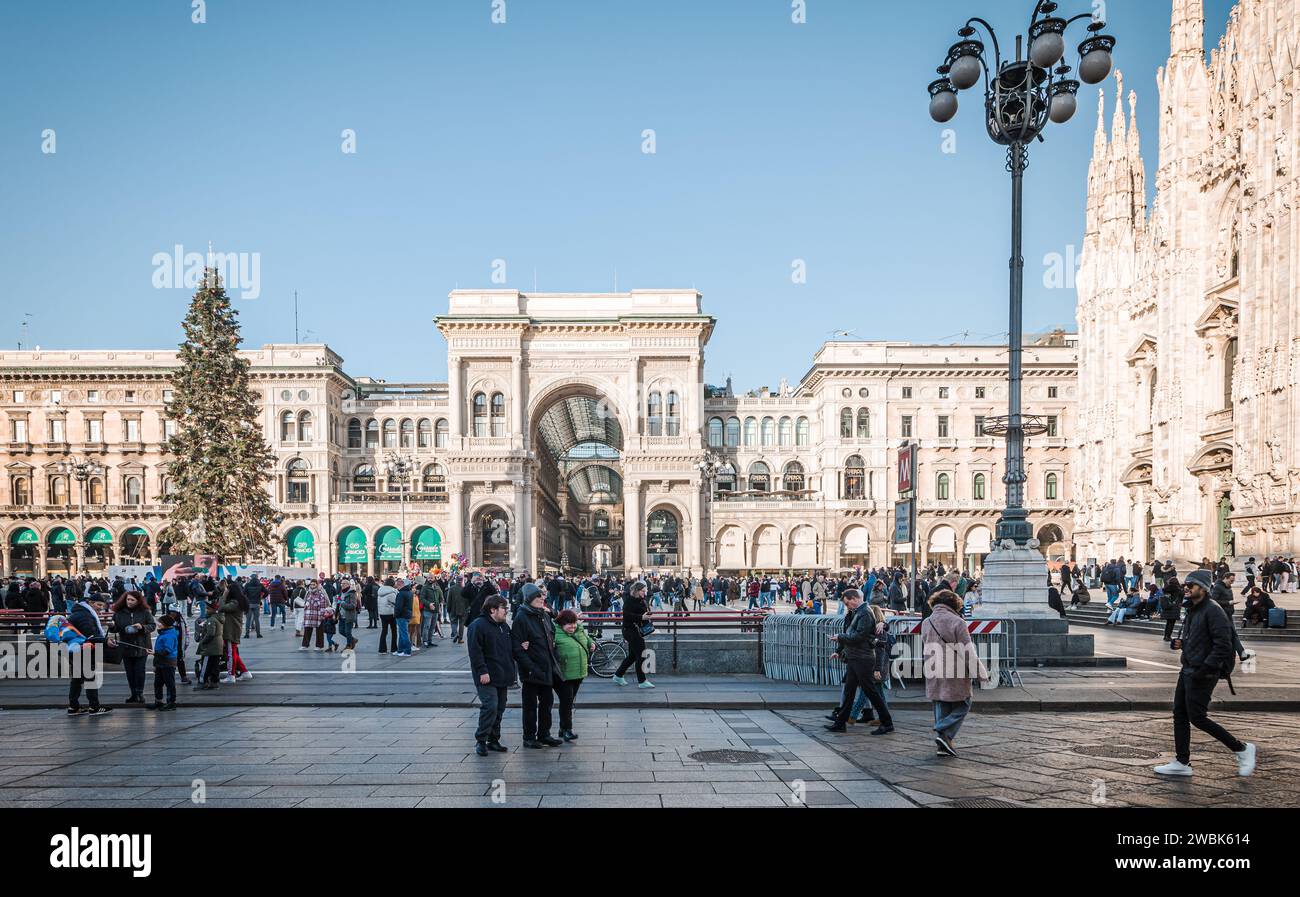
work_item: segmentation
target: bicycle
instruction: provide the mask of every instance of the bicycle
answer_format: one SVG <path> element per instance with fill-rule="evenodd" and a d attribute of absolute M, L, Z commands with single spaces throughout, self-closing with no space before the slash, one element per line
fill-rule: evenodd
<path fill-rule="evenodd" d="M 613 677 L 628 655 L 627 644 L 625 639 L 620 635 L 616 637 L 604 638 L 597 641 L 591 653 L 589 661 L 589 670 L 596 676 L 607 679 Z"/>

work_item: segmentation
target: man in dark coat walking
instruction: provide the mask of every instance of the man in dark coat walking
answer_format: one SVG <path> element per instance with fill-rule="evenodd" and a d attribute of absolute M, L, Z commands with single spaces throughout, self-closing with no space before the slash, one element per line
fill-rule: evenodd
<path fill-rule="evenodd" d="M 477 756 L 486 756 L 488 751 L 508 752 L 508 748 L 501 744 L 501 723 L 507 704 L 508 690 L 516 681 L 516 673 L 511 632 L 505 621 L 509 602 L 499 596 L 491 596 L 484 603 L 482 614 L 471 623 L 466 632 L 468 653 L 480 706 L 478 725 L 475 734 Z"/>

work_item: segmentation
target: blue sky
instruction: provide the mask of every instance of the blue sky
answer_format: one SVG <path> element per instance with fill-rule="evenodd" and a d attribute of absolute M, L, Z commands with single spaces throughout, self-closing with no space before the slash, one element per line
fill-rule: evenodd
<path fill-rule="evenodd" d="M 0 343 L 10 349 L 22 338 L 46 348 L 165 347 L 177 343 L 189 291 L 152 287 L 154 253 L 206 249 L 260 253 L 261 295 L 237 302 L 247 344 L 293 340 L 293 290 L 299 291 L 303 341 L 326 341 L 345 357 L 350 372 L 396 380 L 444 380 L 446 349 L 432 322 L 452 288 L 490 287 L 493 260 L 504 259 L 508 288 L 600 292 L 619 288 L 696 287 L 719 323 L 708 351 L 708 380 L 749 388 L 803 375 L 816 348 L 839 329 L 870 339 L 943 340 L 1004 338 L 1009 185 L 1001 151 L 984 136 L 976 94 L 965 94 L 956 122 L 957 153 L 943 154 L 941 129 L 927 118 L 925 87 L 964 18 L 980 13 L 1008 37 L 1029 18 L 1030 0 L 888 4 L 867 0 L 807 0 L 807 24 L 792 25 L 789 0 L 506 0 L 507 24 L 491 24 L 492 0 L 208 0 L 206 24 L 192 24 L 189 0 L 54 3 L 16 0 L 0 6 L 0 263 Z M 1043 257 L 1080 244 L 1097 93 L 1085 86 L 1079 116 L 1033 148 L 1026 188 L 1027 330 L 1073 322 L 1074 290 L 1043 287 Z M 1169 0 L 1109 0 L 1109 16 L 1127 86 L 1137 89 L 1147 167 L 1156 165 L 1155 71 L 1168 55 Z M 1217 42 L 1232 2 L 1207 0 L 1207 43 Z M 356 153 L 341 152 L 343 128 L 356 131 Z M 40 151 L 45 128 L 55 130 L 57 153 Z M 795 259 L 807 265 L 807 283 L 790 280 Z M 656 153 L 641 152 L 646 128 L 656 131 Z"/>

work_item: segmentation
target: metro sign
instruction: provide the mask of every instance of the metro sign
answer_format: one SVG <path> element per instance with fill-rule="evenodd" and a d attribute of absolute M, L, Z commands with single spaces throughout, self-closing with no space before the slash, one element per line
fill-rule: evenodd
<path fill-rule="evenodd" d="M 899 448 L 897 458 L 898 480 L 898 492 L 902 494 L 912 492 L 914 488 L 915 454 L 916 447 L 913 442 Z"/>

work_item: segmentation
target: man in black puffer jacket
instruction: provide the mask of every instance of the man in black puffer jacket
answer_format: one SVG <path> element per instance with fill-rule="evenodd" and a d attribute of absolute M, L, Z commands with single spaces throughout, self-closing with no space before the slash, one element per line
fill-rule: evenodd
<path fill-rule="evenodd" d="M 846 724 L 859 688 L 865 693 L 881 724 L 870 734 L 885 735 L 894 731 L 891 715 L 878 690 L 876 682 L 880 672 L 877 667 L 877 626 L 874 615 L 864 604 L 863 595 L 858 589 L 846 589 L 842 597 L 850 615 L 843 634 L 830 636 L 839 649 L 833 657 L 842 659 L 848 668 L 845 675 L 841 704 L 832 723 L 825 727 L 831 732 L 846 732 Z"/>
<path fill-rule="evenodd" d="M 1240 776 L 1250 776 L 1255 768 L 1255 745 L 1241 742 L 1208 717 L 1207 712 L 1214 688 L 1220 678 L 1231 672 L 1234 634 L 1231 622 L 1216 602 L 1210 599 L 1212 584 L 1210 572 L 1197 569 L 1186 576 L 1185 589 L 1190 603 L 1185 614 L 1181 637 L 1173 640 L 1170 647 L 1181 651 L 1181 669 L 1174 698 L 1173 715 L 1176 759 L 1171 763 L 1156 767 L 1154 771 L 1159 775 L 1185 777 L 1193 775 L 1190 763 L 1190 729 L 1193 725 L 1217 739 L 1237 756 Z"/>
<path fill-rule="evenodd" d="M 554 644 L 554 623 L 547 609 L 547 595 L 533 583 L 528 583 L 521 589 L 524 602 L 514 620 L 511 631 L 514 656 L 522 682 L 523 745 L 527 748 L 539 748 L 543 746 L 558 746 L 564 743 L 550 735 L 555 685 L 560 682 L 559 663 Z"/>
<path fill-rule="evenodd" d="M 509 602 L 499 596 L 490 596 L 484 603 L 482 614 L 469 625 L 466 636 L 469 659 L 480 704 L 479 720 L 475 735 L 477 756 L 486 756 L 488 751 L 509 752 L 500 742 L 501 723 L 507 704 L 508 689 L 516 680 L 516 673 L 511 632 L 505 621 Z"/>

